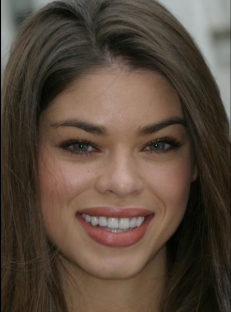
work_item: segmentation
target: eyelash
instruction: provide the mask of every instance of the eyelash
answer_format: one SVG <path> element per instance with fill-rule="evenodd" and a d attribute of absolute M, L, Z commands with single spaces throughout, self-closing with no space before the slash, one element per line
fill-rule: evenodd
<path fill-rule="evenodd" d="M 80 139 L 81 140 L 72 139 L 67 141 L 66 141 L 59 146 L 63 149 L 68 152 L 82 157 L 86 156 L 90 156 L 92 153 L 99 152 L 99 150 L 96 146 L 96 145 L 92 143 L 92 142 L 88 140 L 84 140 Z M 80 144 L 90 146 L 95 150 L 92 151 L 80 152 L 75 151 L 72 149 L 70 148 L 74 145 L 78 145 L 76 144 L 82 145 Z"/>
<path fill-rule="evenodd" d="M 166 144 L 168 144 L 170 147 L 167 148 L 162 150 L 146 150 L 146 152 L 153 153 L 161 153 L 159 154 L 170 152 L 168 151 L 174 150 L 180 147 L 182 144 L 176 139 L 172 137 L 168 137 L 166 136 L 164 137 L 163 137 L 153 140 L 146 144 L 145 145 L 142 150 L 153 145 L 153 146 L 161 143 Z"/>
<path fill-rule="evenodd" d="M 70 153 L 77 155 L 81 157 L 91 156 L 92 154 L 100 151 L 95 144 L 88 140 L 84 140 L 80 139 L 80 140 L 76 139 L 72 139 L 62 143 L 60 146 L 61 148 Z M 170 137 L 163 137 L 151 141 L 144 145 L 143 149 L 141 150 L 151 154 L 153 153 L 160 154 L 166 153 L 172 150 L 179 148 L 182 144 L 174 138 Z M 148 147 L 156 145 L 162 143 L 166 145 L 166 144 L 171 146 L 162 150 L 144 150 Z M 80 144 L 84 145 L 89 148 L 90 147 L 94 149 L 90 151 L 74 151 L 74 150 L 70 148 L 74 146 L 72 145 L 82 145 Z"/>

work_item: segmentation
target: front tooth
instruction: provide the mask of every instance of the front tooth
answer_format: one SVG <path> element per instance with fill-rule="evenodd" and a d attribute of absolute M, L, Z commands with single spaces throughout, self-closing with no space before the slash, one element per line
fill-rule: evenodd
<path fill-rule="evenodd" d="M 129 227 L 129 218 L 120 218 L 119 221 L 119 229 L 128 229 Z"/>
<path fill-rule="evenodd" d="M 110 228 L 117 229 L 119 226 L 118 218 L 108 218 L 107 226 Z"/>
<path fill-rule="evenodd" d="M 87 223 L 90 223 L 91 219 L 92 218 L 88 215 L 85 215 L 85 219 Z"/>
<path fill-rule="evenodd" d="M 137 218 L 135 217 L 133 217 L 130 221 L 129 227 L 133 228 L 137 226 Z"/>
<path fill-rule="evenodd" d="M 102 217 L 99 217 L 98 221 L 100 226 L 106 227 L 107 225 L 107 221 L 106 217 L 100 216 Z"/>
<path fill-rule="evenodd" d="M 99 221 L 98 223 L 98 217 L 94 216 L 95 217 L 91 217 L 91 224 L 94 226 L 98 225 Z"/>
<path fill-rule="evenodd" d="M 137 227 L 138 227 L 143 223 L 144 219 L 144 217 L 138 217 L 136 223 Z"/>

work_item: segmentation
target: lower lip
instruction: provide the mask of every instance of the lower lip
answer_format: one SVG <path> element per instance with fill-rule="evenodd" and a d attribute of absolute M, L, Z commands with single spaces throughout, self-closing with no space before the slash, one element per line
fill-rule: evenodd
<path fill-rule="evenodd" d="M 127 247 L 133 245 L 142 239 L 145 234 L 148 227 L 151 221 L 154 216 L 153 214 L 147 216 L 141 226 L 121 233 L 114 233 L 107 231 L 104 229 L 99 227 L 93 226 L 92 226 L 86 222 L 80 214 L 77 214 L 76 216 L 78 220 L 90 238 L 94 240 L 96 242 L 102 245 L 109 247 Z"/>

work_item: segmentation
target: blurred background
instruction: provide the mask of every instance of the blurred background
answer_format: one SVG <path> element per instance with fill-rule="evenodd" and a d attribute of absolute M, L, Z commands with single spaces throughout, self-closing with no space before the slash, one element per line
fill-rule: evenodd
<path fill-rule="evenodd" d="M 195 0 L 191 1 L 179 0 L 158 0 L 173 13 L 185 27 L 193 37 L 197 43 L 209 66 L 220 88 L 222 97 L 227 113 L 230 119 L 230 0 Z M 52 2 L 52 0 L 1 0 L 1 25 L 2 29 L 1 42 L 2 55 L 1 62 L 1 76 L 3 73 L 8 57 L 10 48 L 20 24 L 28 14 L 30 14 L 46 4 Z"/>

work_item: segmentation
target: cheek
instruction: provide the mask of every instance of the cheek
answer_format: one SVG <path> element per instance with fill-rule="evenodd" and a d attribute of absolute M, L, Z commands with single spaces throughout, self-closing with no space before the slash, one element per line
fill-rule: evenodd
<path fill-rule="evenodd" d="M 148 181 L 149 187 L 156 196 L 163 204 L 165 207 L 165 209 L 169 209 L 173 211 L 185 210 L 187 204 L 191 183 L 192 177 L 191 162 L 189 157 L 179 160 L 155 165 L 155 168 L 148 168 L 147 172 L 153 172 L 152 177 L 149 177 Z"/>
<path fill-rule="evenodd" d="M 91 185 L 92 179 L 92 175 L 94 175 L 91 170 L 85 170 L 82 168 L 72 164 L 65 161 L 58 161 L 54 158 L 50 158 L 47 161 L 45 155 L 42 157 L 40 157 L 39 166 L 39 178 L 41 197 L 42 200 L 46 199 L 53 202 L 57 201 L 60 202 L 65 203 L 81 193 Z"/>
<path fill-rule="evenodd" d="M 89 168 L 86 170 L 84 166 L 79 166 L 70 162 L 60 160 L 46 152 L 40 153 L 39 162 L 39 175 L 40 195 L 42 214 L 47 228 L 50 232 L 55 227 L 59 227 L 65 225 L 65 219 L 75 214 L 77 206 L 71 203 L 77 198 L 75 197 L 81 198 L 81 195 L 90 190 L 92 186 L 94 173 L 93 169 Z"/>
<path fill-rule="evenodd" d="M 178 228 L 184 216 L 186 210 L 191 184 L 192 173 L 191 168 L 191 162 L 183 160 L 181 161 L 176 161 L 168 162 L 164 164 L 156 164 L 154 169 L 149 168 L 148 172 L 154 172 L 154 173 L 151 179 L 149 175 L 148 186 L 150 195 L 152 193 L 151 200 L 154 204 L 153 208 L 155 211 L 155 225 L 151 233 L 149 243 L 152 247 L 154 236 L 157 248 L 161 248 L 170 238 Z"/>

